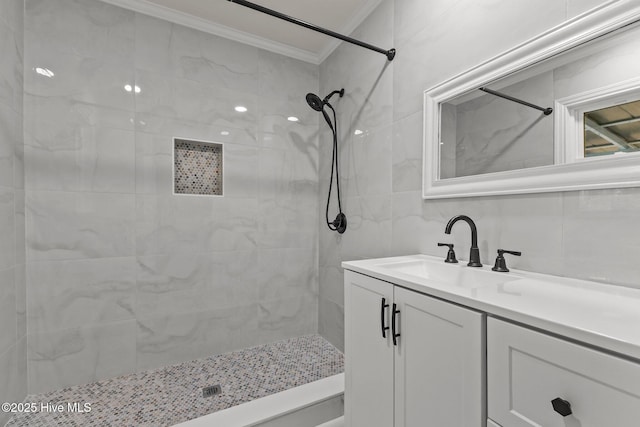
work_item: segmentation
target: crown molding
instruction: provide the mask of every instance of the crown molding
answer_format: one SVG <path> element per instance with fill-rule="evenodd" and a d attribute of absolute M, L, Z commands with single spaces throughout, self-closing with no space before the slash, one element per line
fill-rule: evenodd
<path fill-rule="evenodd" d="M 144 0 L 100 0 L 106 3 L 146 15 L 198 30 L 207 33 L 212 34 L 272 52 L 317 65 L 321 64 L 340 44 L 341 40 L 332 40 L 320 53 L 316 53 L 264 38 L 220 24 L 189 14 Z M 344 27 L 342 34 L 349 34 L 358 27 L 375 8 L 380 4 L 382 0 L 368 0 L 365 5 L 353 19 Z"/>

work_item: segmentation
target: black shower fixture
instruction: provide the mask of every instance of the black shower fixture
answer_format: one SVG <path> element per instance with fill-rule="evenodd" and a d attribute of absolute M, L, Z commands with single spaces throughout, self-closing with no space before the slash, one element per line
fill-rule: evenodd
<path fill-rule="evenodd" d="M 344 89 L 339 90 L 335 90 L 325 97 L 322 101 L 319 96 L 309 92 L 306 96 L 306 100 L 310 107 L 316 111 L 322 111 L 324 105 L 329 104 L 329 100 L 334 94 L 339 94 L 341 98 L 344 94 Z"/>
<path fill-rule="evenodd" d="M 325 213 L 325 218 L 328 228 L 341 234 L 345 232 L 347 227 L 347 219 L 341 207 L 340 184 L 338 162 L 337 131 L 337 119 L 335 110 L 329 101 L 333 95 L 338 94 L 342 98 L 344 95 L 344 88 L 340 90 L 335 90 L 322 99 L 318 95 L 311 93 L 306 94 L 306 101 L 313 110 L 322 112 L 325 119 L 332 132 L 333 138 L 333 149 L 330 182 Z M 338 207 L 338 213 L 336 217 L 333 221 L 329 221 L 329 208 L 334 178 L 334 170 L 336 178 L 336 188 Z M 333 122 L 325 110 L 325 106 L 329 108 L 333 113 Z"/>

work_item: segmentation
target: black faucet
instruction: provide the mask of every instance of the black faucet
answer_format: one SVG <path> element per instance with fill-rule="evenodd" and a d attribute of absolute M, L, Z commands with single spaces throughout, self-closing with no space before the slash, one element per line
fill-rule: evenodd
<path fill-rule="evenodd" d="M 445 230 L 445 234 L 450 234 L 453 226 L 457 221 L 462 220 L 468 223 L 471 229 L 472 239 L 470 251 L 469 261 L 467 265 L 473 267 L 483 267 L 480 258 L 479 251 L 477 243 L 477 229 L 475 224 L 473 220 L 469 217 L 465 215 L 457 215 L 459 216 L 452 217 L 447 224 Z"/>

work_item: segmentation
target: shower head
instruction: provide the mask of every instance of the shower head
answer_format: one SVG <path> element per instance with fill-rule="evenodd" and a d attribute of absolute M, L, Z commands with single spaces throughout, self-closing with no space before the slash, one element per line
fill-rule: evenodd
<path fill-rule="evenodd" d="M 320 97 L 312 93 L 308 93 L 306 96 L 306 100 L 309 105 L 313 110 L 317 111 L 321 111 L 324 105 L 323 101 L 320 98 Z"/>
<path fill-rule="evenodd" d="M 322 111 L 325 104 L 329 104 L 329 100 L 334 94 L 339 94 L 341 98 L 344 94 L 344 89 L 339 90 L 335 90 L 328 95 L 322 100 L 319 96 L 309 92 L 306 96 L 306 100 L 309 105 L 313 110 L 318 111 Z"/>

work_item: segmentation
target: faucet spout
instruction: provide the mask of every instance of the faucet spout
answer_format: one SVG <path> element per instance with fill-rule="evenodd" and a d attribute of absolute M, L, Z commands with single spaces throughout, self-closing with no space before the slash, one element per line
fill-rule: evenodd
<path fill-rule="evenodd" d="M 471 244 L 469 261 L 467 265 L 473 267 L 481 267 L 482 265 L 480 259 L 479 250 L 477 242 L 477 228 L 473 220 L 469 217 L 465 215 L 458 215 L 451 218 L 447 224 L 445 228 L 445 234 L 450 234 L 452 228 L 455 223 L 461 220 L 466 222 L 470 226 L 471 232 Z"/>

